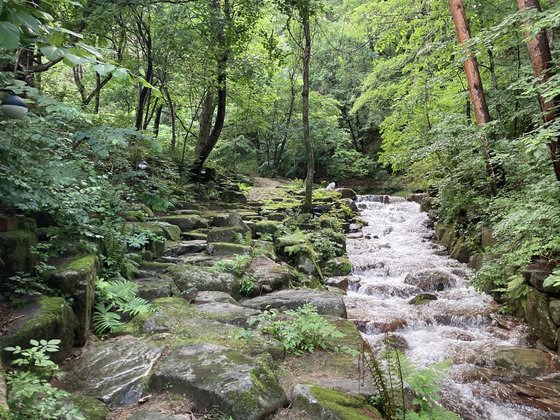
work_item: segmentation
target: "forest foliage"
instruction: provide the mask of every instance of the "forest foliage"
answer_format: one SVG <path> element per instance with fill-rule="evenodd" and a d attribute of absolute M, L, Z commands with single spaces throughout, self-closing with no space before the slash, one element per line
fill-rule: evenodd
<path fill-rule="evenodd" d="M 105 0 L 49 1 L 0 0 L 0 86 L 26 98 L 32 110 L 23 122 L 0 118 L 0 191 L 2 211 L 47 215 L 84 238 L 104 238 L 129 203 L 145 203 L 153 210 L 164 210 L 192 199 L 188 168 L 202 164 L 236 173 L 305 178 L 306 155 L 302 138 L 302 61 L 304 34 L 298 17 L 304 12 L 310 15 L 311 47 L 309 110 L 310 137 L 314 147 L 316 180 L 341 180 L 368 189 L 431 191 L 441 222 L 458 222 L 459 231 L 473 237 L 482 226 L 492 226 L 497 240 L 476 280 L 481 287 L 513 291 L 518 272 L 535 257 L 558 258 L 560 198 L 548 147 L 560 134 L 560 121 L 543 115 L 538 99 L 555 103 L 560 90 L 560 76 L 557 72 L 559 4 L 542 0 L 541 9 L 520 11 L 512 1 L 464 1 L 472 38 L 466 45 L 458 46 L 448 2 L 387 0 L 185 1 L 138 0 L 123 2 Z M 462 63 L 471 55 L 476 56 L 492 120 L 482 127 L 476 126 Z M 525 41 L 541 31 L 545 31 L 553 55 L 546 78 L 536 81 Z M 491 162 L 499 171 L 499 191 L 493 191 L 485 167 L 484 147 L 489 148 Z M 139 161 L 147 161 L 149 172 L 137 169 Z"/>

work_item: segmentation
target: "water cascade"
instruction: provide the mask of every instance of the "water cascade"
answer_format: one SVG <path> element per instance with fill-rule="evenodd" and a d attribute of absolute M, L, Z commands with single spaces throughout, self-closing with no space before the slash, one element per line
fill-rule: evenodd
<path fill-rule="evenodd" d="M 472 273 L 467 266 L 447 256 L 445 249 L 434 241 L 434 234 L 427 215 L 421 212 L 418 204 L 398 197 L 378 196 L 360 196 L 357 203 L 363 220 L 368 224 L 359 232 L 349 234 L 347 244 L 348 254 L 354 267 L 346 303 L 350 318 L 355 321 L 373 348 L 381 348 L 384 337 L 391 335 L 412 361 L 422 367 L 446 359 L 451 359 L 453 363 L 442 390 L 442 405 L 468 419 L 543 419 L 560 418 L 543 400 L 534 397 L 534 390 L 540 386 L 554 384 L 553 390 L 559 389 L 560 384 L 550 376 L 529 377 L 516 375 L 509 371 L 485 367 L 483 355 L 494 351 L 527 350 L 533 343 L 527 326 L 513 317 L 498 314 L 498 306 L 491 296 L 477 292 L 468 282 Z M 425 302 L 421 304 L 408 303 L 414 297 Z"/>

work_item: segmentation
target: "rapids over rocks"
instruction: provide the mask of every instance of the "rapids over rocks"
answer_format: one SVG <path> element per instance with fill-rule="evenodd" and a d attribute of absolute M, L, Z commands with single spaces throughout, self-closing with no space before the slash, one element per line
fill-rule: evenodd
<path fill-rule="evenodd" d="M 349 318 L 353 319 L 374 349 L 382 347 L 382 341 L 388 334 L 414 363 L 424 366 L 446 359 L 451 359 L 453 364 L 443 385 L 441 404 L 466 419 L 545 419 L 560 418 L 560 378 L 558 360 L 554 354 L 535 347 L 535 343 L 527 326 L 515 318 L 498 315 L 498 307 L 491 296 L 477 292 L 469 283 L 470 270 L 463 264 L 447 256 L 443 247 L 436 243 L 427 215 L 421 212 L 418 204 L 397 197 L 377 196 L 360 196 L 357 202 L 363 220 L 369 224 L 359 232 L 349 234 L 347 244 L 348 254 L 354 269 L 346 302 Z"/>

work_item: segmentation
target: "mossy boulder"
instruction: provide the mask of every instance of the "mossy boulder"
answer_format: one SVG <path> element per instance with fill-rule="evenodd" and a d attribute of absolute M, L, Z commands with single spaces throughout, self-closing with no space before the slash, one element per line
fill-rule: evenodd
<path fill-rule="evenodd" d="M 68 362 L 63 368 L 66 374 L 57 385 L 63 389 L 72 392 L 78 392 L 99 399 L 110 407 L 118 407 L 124 405 L 136 403 L 144 393 L 144 381 L 163 352 L 163 348 L 131 336 L 123 336 L 104 341 L 99 341 L 88 347 L 81 356 Z"/>
<path fill-rule="evenodd" d="M 214 243 L 218 242 L 225 243 L 238 243 L 244 240 L 244 233 L 242 228 L 236 227 L 214 227 L 209 230 L 207 236 L 207 243 Z"/>
<path fill-rule="evenodd" d="M 125 228 L 125 232 L 129 232 L 132 233 L 136 232 L 147 231 L 154 235 L 159 237 L 165 239 L 172 241 L 176 241 L 180 240 L 180 236 L 181 232 L 180 228 L 174 224 L 169 223 L 160 221 L 152 221 L 150 222 L 132 222 L 126 223 Z"/>
<path fill-rule="evenodd" d="M 327 261 L 324 271 L 325 275 L 330 276 L 346 276 L 350 274 L 352 270 L 352 265 L 347 257 L 338 257 Z"/>
<path fill-rule="evenodd" d="M 59 364 L 71 352 L 78 323 L 74 313 L 66 301 L 60 297 L 41 297 L 35 302 L 19 309 L 13 314 L 14 322 L 10 323 L 7 330 L 0 338 L 0 347 L 2 351 L 2 360 L 8 365 L 13 355 L 2 349 L 6 347 L 19 346 L 23 348 L 30 348 L 30 340 L 46 339 L 44 340 L 61 339 L 59 352 L 53 353 L 52 359 Z"/>
<path fill-rule="evenodd" d="M 228 243 L 215 242 L 208 245 L 207 251 L 210 255 L 219 256 L 226 256 L 247 255 L 251 255 L 252 251 L 251 246 L 238 244 Z"/>
<path fill-rule="evenodd" d="M 31 271 L 37 259 L 31 254 L 30 249 L 37 241 L 36 232 L 20 229 L 6 232 L 0 232 L 0 279 L 6 279 L 17 272 L 23 272 L 27 273 Z"/>
<path fill-rule="evenodd" d="M 217 272 L 192 265 L 179 265 L 169 267 L 167 271 L 181 292 L 191 288 L 195 288 L 200 291 L 218 291 L 225 292 L 235 297 L 239 295 L 239 280 L 233 275 L 229 273 Z"/>
<path fill-rule="evenodd" d="M 560 299 L 551 299 L 549 305 L 549 310 L 551 317 L 551 318 L 555 325 L 560 327 Z"/>
<path fill-rule="evenodd" d="M 341 194 L 341 198 L 346 199 L 350 199 L 355 200 L 357 197 L 357 195 L 355 191 L 349 188 L 337 188 L 336 191 Z"/>
<path fill-rule="evenodd" d="M 527 296 L 527 300 L 525 308 L 525 315 L 527 322 L 541 341 L 548 347 L 556 351 L 558 347 L 557 338 L 557 328 L 552 319 L 549 310 L 549 298 L 544 294 L 531 287 L 528 287 Z"/>
<path fill-rule="evenodd" d="M 105 420 L 109 413 L 109 408 L 102 402 L 95 398 L 80 394 L 72 394 L 68 403 L 74 406 L 84 415 L 85 419 L 90 420 Z"/>
<path fill-rule="evenodd" d="M 216 227 L 224 227 L 228 226 L 229 218 L 229 214 L 225 213 L 220 213 L 218 214 L 212 215 L 210 225 Z"/>
<path fill-rule="evenodd" d="M 275 359 L 284 358 L 284 349 L 281 343 L 267 335 L 262 334 L 258 331 L 252 331 L 249 337 L 244 338 L 240 336 L 243 329 L 231 323 L 219 322 L 223 315 L 217 309 L 213 313 L 199 309 L 209 306 L 211 302 L 201 305 L 193 305 L 181 298 L 156 299 L 152 304 L 156 311 L 145 317 L 138 317 L 132 320 L 123 328 L 123 332 L 139 336 L 152 336 L 157 337 L 158 341 L 164 340 L 165 344 L 172 348 L 185 345 L 208 343 L 230 347 L 251 356 L 268 353 Z"/>
<path fill-rule="evenodd" d="M 87 340 L 91 325 L 91 318 L 95 295 L 95 281 L 99 266 L 99 259 L 95 254 L 85 255 L 86 256 L 77 257 L 65 262 L 62 266 L 49 274 L 48 279 L 49 285 L 72 297 L 73 301 L 73 309 L 79 321 L 79 328 L 76 339 L 77 344 L 83 345 Z"/>
<path fill-rule="evenodd" d="M 279 264 L 263 254 L 253 259 L 249 267 L 249 272 L 254 279 L 256 284 L 255 293 L 271 292 L 275 290 L 286 288 L 292 283 L 296 282 L 298 278 L 297 271 L 288 265 L 286 264 Z"/>
<path fill-rule="evenodd" d="M 186 232 L 192 230 L 203 228 L 207 228 L 209 225 L 209 221 L 199 215 L 195 214 L 185 215 L 175 215 L 161 216 L 158 220 L 165 222 L 178 226 L 182 232 Z"/>
<path fill-rule="evenodd" d="M 274 373 L 270 367 L 270 358 L 250 358 L 231 348 L 210 344 L 197 344 L 174 349 L 156 368 L 150 379 L 149 385 L 151 390 L 172 392 L 181 395 L 188 395 L 198 409 L 211 409 L 215 407 L 225 414 L 244 420 L 254 420 L 263 419 L 288 403 L 285 393 L 276 380 Z"/>
<path fill-rule="evenodd" d="M 213 302 L 211 303 L 201 304 L 196 306 L 197 313 L 201 314 L 204 317 L 224 323 L 246 328 L 248 327 L 250 318 L 261 314 L 260 310 L 241 306 L 236 304 L 221 302 Z"/>
<path fill-rule="evenodd" d="M 327 420 L 366 420 L 377 419 L 382 420 L 382 415 L 361 396 L 350 395 L 342 392 L 317 386 L 297 384 L 292 390 L 293 408 L 299 411 L 298 415 L 304 418 Z"/>
<path fill-rule="evenodd" d="M 463 263 L 468 263 L 470 258 L 470 257 L 464 237 L 460 237 L 460 238 L 456 240 L 451 251 L 451 257 Z"/>
<path fill-rule="evenodd" d="M 427 303 L 431 301 L 434 301 L 438 299 L 436 295 L 427 293 L 422 293 L 417 295 L 408 301 L 409 304 L 415 305 L 419 305 Z"/>
<path fill-rule="evenodd" d="M 262 310 L 269 308 L 288 309 L 296 309 L 308 303 L 310 303 L 317 307 L 318 312 L 323 315 L 327 315 L 344 318 L 346 317 L 346 308 L 343 299 L 343 294 L 326 291 L 313 290 L 309 289 L 288 289 L 275 292 L 244 301 L 241 305 Z"/>
<path fill-rule="evenodd" d="M 282 228 L 282 224 L 271 220 L 263 220 L 255 223 L 254 227 L 257 237 L 261 237 L 264 235 L 269 235 L 274 236 Z"/>

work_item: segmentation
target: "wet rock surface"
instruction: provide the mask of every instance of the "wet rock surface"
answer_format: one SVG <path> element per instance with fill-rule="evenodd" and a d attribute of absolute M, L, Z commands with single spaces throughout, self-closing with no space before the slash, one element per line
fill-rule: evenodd
<path fill-rule="evenodd" d="M 247 300 L 241 303 L 244 306 L 263 310 L 267 308 L 292 309 L 296 309 L 308 303 L 314 304 L 317 308 L 320 314 L 346 318 L 346 309 L 343 299 L 343 295 L 331 292 L 306 289 L 291 289 L 270 293 L 270 294 Z"/>
<path fill-rule="evenodd" d="M 184 346 L 175 350 L 163 360 L 155 370 L 150 379 L 150 389 L 160 391 L 166 390 L 173 393 L 182 394 L 188 394 L 195 404 L 204 407 L 216 407 L 222 411 L 231 414 L 234 418 L 253 419 L 261 419 L 288 403 L 286 395 L 277 382 L 272 371 L 265 360 L 259 360 L 251 359 L 228 347 L 206 344 L 200 344 L 191 346 Z"/>
<path fill-rule="evenodd" d="M 82 356 L 70 361 L 62 368 L 67 374 L 58 385 L 62 388 L 70 391 L 77 392 L 99 399 L 110 407 L 136 403 L 144 393 L 143 382 L 163 352 L 163 348 L 155 346 L 137 338 L 129 336 L 125 336 L 94 343 Z"/>

